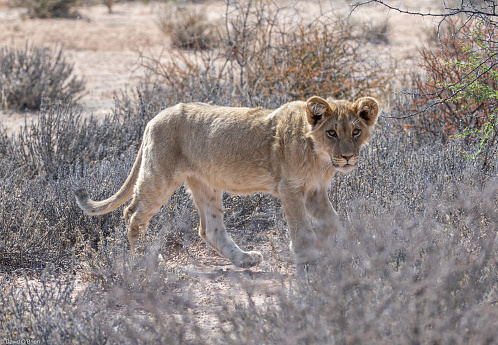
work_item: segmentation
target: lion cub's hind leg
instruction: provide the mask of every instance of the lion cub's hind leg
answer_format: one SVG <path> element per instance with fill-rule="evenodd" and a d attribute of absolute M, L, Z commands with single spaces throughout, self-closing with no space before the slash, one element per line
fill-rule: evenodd
<path fill-rule="evenodd" d="M 133 199 L 129 206 L 125 208 L 124 213 L 125 222 L 128 230 L 128 239 L 130 243 L 132 253 L 135 253 L 136 243 L 141 231 L 144 232 L 150 219 L 160 208 L 163 204 L 167 202 L 176 188 L 176 184 L 172 183 L 167 185 L 161 181 L 165 181 L 164 179 L 156 178 L 151 176 L 147 178 L 140 177 L 135 188 Z"/>
<path fill-rule="evenodd" d="M 207 243 L 221 255 L 230 260 L 235 266 L 242 267 L 251 267 L 259 264 L 262 260 L 262 254 L 256 251 L 252 251 L 246 252 L 241 250 L 233 241 L 231 237 L 227 234 L 225 226 L 223 222 L 223 213 L 222 192 L 212 188 L 204 183 L 194 178 L 188 178 L 187 182 L 196 206 L 199 212 L 200 220 L 199 234 L 203 239 Z"/>

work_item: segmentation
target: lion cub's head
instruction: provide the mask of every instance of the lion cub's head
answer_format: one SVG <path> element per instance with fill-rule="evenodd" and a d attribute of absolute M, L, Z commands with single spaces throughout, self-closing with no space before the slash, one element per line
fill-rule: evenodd
<path fill-rule="evenodd" d="M 370 139 L 370 131 L 375 124 L 379 111 L 379 104 L 374 98 L 368 97 L 363 97 L 352 103 L 345 101 L 325 100 L 319 97 L 312 97 L 307 101 L 306 108 L 307 119 L 312 129 L 310 133 L 315 143 L 315 147 L 321 158 L 329 160 L 334 168 L 341 172 L 346 173 L 352 170 L 358 164 L 360 148 Z"/>

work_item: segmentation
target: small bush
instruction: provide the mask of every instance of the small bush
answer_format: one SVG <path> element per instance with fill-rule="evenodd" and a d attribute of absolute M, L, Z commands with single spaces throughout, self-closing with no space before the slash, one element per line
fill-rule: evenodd
<path fill-rule="evenodd" d="M 0 48 L 0 73 L 1 97 L 0 104 L 12 109 L 24 110 L 26 109 L 39 110 L 44 99 L 50 102 L 71 98 L 75 100 L 84 91 L 84 81 L 72 75 L 73 71 L 73 65 L 67 62 L 63 54 L 63 48 L 50 49 L 45 47 L 37 47 L 26 43 L 24 49 L 9 48 L 5 47 Z"/>
<path fill-rule="evenodd" d="M 158 15 L 158 25 L 163 32 L 171 37 L 173 46 L 178 48 L 191 49 L 207 49 L 215 46 L 218 40 L 216 26 L 212 23 L 208 19 L 204 9 L 191 6 L 182 6 L 167 4 Z"/>
<path fill-rule="evenodd" d="M 391 25 L 388 19 L 381 21 L 371 21 L 360 26 L 361 33 L 360 37 L 362 37 L 368 42 L 375 44 L 390 44 L 390 39 Z"/>
<path fill-rule="evenodd" d="M 74 7 L 79 5 L 80 0 L 22 0 L 22 5 L 28 9 L 28 15 L 34 18 L 73 18 L 77 16 L 72 10 Z"/>
<path fill-rule="evenodd" d="M 435 104 L 420 117 L 416 125 L 418 129 L 435 134 L 445 140 L 457 133 L 464 133 L 480 135 L 485 126 L 490 126 L 487 134 L 498 133 L 496 110 L 498 106 L 496 91 L 498 87 L 498 58 L 496 54 L 498 47 L 495 41 L 486 38 L 496 37 L 498 33 L 496 26 L 488 25 L 475 21 L 469 21 L 464 25 L 459 21 L 451 21 L 439 34 L 441 48 L 426 48 L 421 51 L 422 62 L 421 67 L 426 73 L 426 77 L 413 79 L 416 87 L 416 91 L 419 95 L 412 105 L 413 109 L 425 109 L 428 105 Z M 471 134 L 468 139 L 473 139 Z"/>
<path fill-rule="evenodd" d="M 114 11 L 112 10 L 113 4 L 114 4 L 118 1 L 116 0 L 102 0 L 102 2 L 108 9 L 108 13 L 112 13 Z"/>
<path fill-rule="evenodd" d="M 81 186 L 81 182 L 76 183 L 74 179 L 87 179 L 91 182 L 88 188 L 98 198 L 103 198 L 106 193 L 117 187 L 109 178 L 119 184 L 124 181 L 134 160 L 146 124 L 164 105 L 155 105 L 151 102 L 144 104 L 141 96 L 134 109 L 131 104 L 117 104 L 116 113 L 110 115 L 100 123 L 93 117 L 82 119 L 81 110 L 70 102 L 61 102 L 43 107 L 36 123 L 22 126 L 18 134 L 11 137 L 0 131 L 0 195 L 2 202 L 0 206 L 0 271 L 8 271 L 17 267 L 42 267 L 48 262 L 63 266 L 75 250 L 81 250 L 80 240 L 89 243 L 97 243 L 102 236 L 96 229 L 105 228 L 104 234 L 108 235 L 111 230 L 122 225 L 120 213 L 98 219 L 82 218 L 82 214 L 75 208 L 73 190 L 75 185 Z M 97 221 L 91 225 L 84 225 L 86 220 Z"/>

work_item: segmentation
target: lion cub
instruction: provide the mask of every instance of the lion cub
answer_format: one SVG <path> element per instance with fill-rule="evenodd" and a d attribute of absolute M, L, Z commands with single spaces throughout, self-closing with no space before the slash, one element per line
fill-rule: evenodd
<path fill-rule="evenodd" d="M 222 107 L 195 103 L 178 105 L 165 109 L 149 122 L 145 130 L 142 143 L 128 178 L 118 192 L 104 201 L 92 201 L 85 190 L 76 190 L 76 201 L 83 211 L 90 215 L 99 215 L 113 211 L 132 197 L 131 204 L 123 211 L 128 230 L 128 237 L 133 253 L 140 231 L 183 181 L 187 185 L 200 215 L 199 235 L 207 243 L 236 266 L 247 267 L 258 265 L 262 260 L 262 254 L 256 251 L 243 251 L 233 241 L 226 231 L 223 221 L 222 193 L 247 194 L 258 192 L 270 193 L 280 198 L 285 212 L 292 241 L 291 245 L 298 268 L 319 261 L 319 245 L 338 228 L 338 216 L 329 201 L 327 191 L 331 180 L 336 171 L 347 173 L 358 164 L 360 149 L 368 140 L 379 113 L 379 103 L 372 97 L 361 98 L 352 103 L 345 101 L 328 101 L 316 96 L 307 100 L 287 103 L 276 110 Z M 314 218 L 314 227 L 309 221 Z"/>

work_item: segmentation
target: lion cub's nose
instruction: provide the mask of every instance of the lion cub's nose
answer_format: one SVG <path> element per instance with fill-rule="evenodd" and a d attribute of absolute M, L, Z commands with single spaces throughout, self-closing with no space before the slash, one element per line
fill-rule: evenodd
<path fill-rule="evenodd" d="M 346 155 L 342 154 L 344 155 L 340 155 L 348 162 L 353 156 L 353 154 Z"/>

